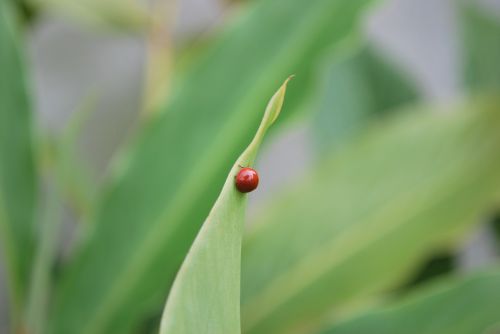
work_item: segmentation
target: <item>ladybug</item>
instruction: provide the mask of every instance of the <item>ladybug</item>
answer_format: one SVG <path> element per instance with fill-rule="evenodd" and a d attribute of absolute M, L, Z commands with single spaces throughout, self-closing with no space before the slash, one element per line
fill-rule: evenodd
<path fill-rule="evenodd" d="M 253 168 L 243 167 L 238 173 L 235 178 L 235 184 L 237 189 L 242 193 L 247 193 L 252 191 L 256 189 L 258 185 L 259 181 L 259 177 L 257 172 Z"/>

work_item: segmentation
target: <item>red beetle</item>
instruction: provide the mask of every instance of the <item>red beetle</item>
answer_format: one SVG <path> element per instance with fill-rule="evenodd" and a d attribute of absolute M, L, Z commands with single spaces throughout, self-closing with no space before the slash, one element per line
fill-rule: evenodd
<path fill-rule="evenodd" d="M 251 168 L 245 167 L 240 170 L 235 178 L 235 183 L 236 187 L 240 192 L 245 193 L 251 192 L 257 188 L 259 182 L 259 178 L 258 174 L 255 170 Z"/>

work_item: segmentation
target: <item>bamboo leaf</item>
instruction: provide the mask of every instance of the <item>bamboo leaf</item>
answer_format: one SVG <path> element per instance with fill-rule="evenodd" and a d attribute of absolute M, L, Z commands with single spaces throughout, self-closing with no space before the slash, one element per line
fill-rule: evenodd
<path fill-rule="evenodd" d="M 435 247 L 447 247 L 477 221 L 480 214 L 498 204 L 500 184 L 500 110 L 497 98 L 475 100 L 453 106 L 408 111 L 374 127 L 365 135 L 352 142 L 334 156 L 326 157 L 323 165 L 309 173 L 308 177 L 289 189 L 266 209 L 262 210 L 254 223 L 255 227 L 244 244 L 242 266 L 242 322 L 245 333 L 310 333 L 318 329 L 327 317 L 357 301 L 374 296 L 401 282 Z"/>
<path fill-rule="evenodd" d="M 351 319 L 332 327 L 323 334 L 356 334 L 360 333 L 387 334 L 396 333 L 419 334 L 442 334 L 497 333 L 500 328 L 500 319 L 498 313 L 500 306 L 500 273 L 497 269 L 490 272 L 472 275 L 471 277 L 446 281 L 415 291 L 403 300 L 384 307 L 365 312 Z"/>
<path fill-rule="evenodd" d="M 67 270 L 63 273 L 54 303 L 50 329 L 50 333 L 126 333 L 146 317 L 161 310 L 165 295 L 201 224 L 208 214 L 227 176 L 226 172 L 253 135 L 251 130 L 260 120 L 260 112 L 266 105 L 269 93 L 291 72 L 306 82 L 311 82 L 310 71 L 322 54 L 350 34 L 370 0 L 343 1 L 339 0 L 277 0 L 251 2 L 238 18 L 231 21 L 214 43 L 182 77 L 176 76 L 176 85 L 169 103 L 149 121 L 127 154 L 119 160 L 113 176 L 101 196 L 88 230 Z M 293 84 L 287 92 L 287 104 L 292 105 L 290 97 L 297 101 L 302 93 Z"/>
<path fill-rule="evenodd" d="M 21 48 L 19 44 L 21 39 L 16 22 L 16 16 L 9 1 L 1 1 L 0 6 L 0 155 L 0 232 L 1 244 L 5 252 L 8 271 L 12 305 L 11 309 L 14 316 L 18 316 L 23 306 L 26 295 L 35 239 L 34 221 L 36 182 L 32 143 L 31 121 L 31 108 L 25 80 L 25 66 Z"/>
<path fill-rule="evenodd" d="M 253 140 L 233 165 L 222 190 L 210 213 L 204 223 L 177 275 L 164 311 L 160 333 L 164 334 L 227 333 L 241 333 L 240 316 L 240 282 L 241 260 L 241 244 L 246 203 L 246 195 L 238 191 L 234 184 L 235 178 L 242 166 L 252 166 L 259 147 L 267 130 L 277 118 L 282 108 L 288 78 L 268 104 L 261 124 Z"/>

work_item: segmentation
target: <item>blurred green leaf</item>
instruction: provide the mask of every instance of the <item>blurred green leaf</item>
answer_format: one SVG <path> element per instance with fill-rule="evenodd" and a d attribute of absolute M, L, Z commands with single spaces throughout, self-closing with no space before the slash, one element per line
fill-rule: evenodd
<path fill-rule="evenodd" d="M 480 8 L 477 4 L 472 4 L 464 1 L 460 1 L 460 19 L 463 40 L 462 43 L 465 83 L 466 87 L 473 90 L 483 90 L 488 89 L 492 90 L 500 87 L 500 17 L 491 12 L 487 12 L 484 8 Z"/>
<path fill-rule="evenodd" d="M 29 278 L 35 238 L 34 227 L 34 218 L 36 190 L 36 182 L 32 143 L 32 124 L 30 103 L 25 80 L 25 66 L 20 43 L 22 37 L 19 33 L 15 14 L 9 1 L 1 1 L 0 6 L 0 155 L 0 230 L 1 244 L 5 252 L 12 298 L 12 313 L 19 313 L 24 301 Z"/>
<path fill-rule="evenodd" d="M 159 308 L 179 266 L 203 221 L 215 200 L 229 168 L 248 142 L 260 119 L 260 111 L 265 107 L 269 94 L 290 73 L 296 73 L 301 81 L 308 79 L 308 71 L 322 53 L 350 33 L 361 12 L 370 0 L 345 1 L 319 0 L 312 1 L 292 0 L 253 2 L 246 12 L 222 31 L 219 39 L 176 85 L 170 102 L 161 113 L 155 114 L 116 171 L 114 178 L 103 195 L 87 234 L 62 280 L 55 300 L 50 329 L 50 333 L 128 333 L 146 313 L 154 312 Z"/>
<path fill-rule="evenodd" d="M 44 210 L 39 210 L 37 220 L 39 227 L 39 234 L 37 246 L 34 256 L 30 284 L 29 295 L 27 299 L 27 305 L 25 309 L 25 332 L 32 334 L 42 334 L 45 326 L 47 311 L 47 307 L 50 303 L 50 297 L 52 290 L 54 266 L 58 251 L 62 225 L 63 221 L 62 216 L 62 210 L 61 195 L 58 190 L 47 186 L 43 194 L 43 201 L 41 206 Z"/>
<path fill-rule="evenodd" d="M 332 158 L 325 157 L 324 165 L 310 173 L 306 179 L 292 186 L 265 209 L 260 212 L 253 231 L 244 244 L 242 266 L 242 325 L 245 333 L 309 333 L 317 329 L 328 315 L 364 298 L 371 297 L 401 282 L 420 261 L 438 247 L 444 247 L 477 221 L 478 215 L 498 202 L 500 185 L 500 111 L 498 99 L 479 99 L 462 105 L 409 111 L 376 125 L 365 135 L 346 146 Z"/>
<path fill-rule="evenodd" d="M 73 208 L 82 217 L 87 217 L 91 214 L 92 204 L 94 200 L 97 187 L 90 174 L 89 169 L 90 169 L 78 155 L 78 141 L 81 137 L 81 133 L 84 128 L 85 124 L 95 111 L 95 106 L 97 98 L 96 94 L 89 94 L 88 96 L 75 111 L 69 121 L 68 124 L 55 143 L 53 162 L 58 184 L 59 192 L 67 194 Z"/>
<path fill-rule="evenodd" d="M 56 140 L 50 136 L 38 136 L 39 141 L 38 145 L 39 163 L 41 173 L 47 182 L 44 188 L 42 203 L 38 212 L 38 242 L 34 257 L 28 301 L 25 313 L 26 331 L 31 334 L 40 334 L 44 333 L 50 299 L 53 290 L 54 270 L 57 260 L 63 225 L 63 205 L 67 199 L 73 210 L 81 217 L 88 217 L 95 186 L 88 177 L 84 164 L 78 157 L 76 145 L 84 124 L 95 109 L 95 99 L 93 95 L 89 95 L 71 116 L 68 124 Z"/>
<path fill-rule="evenodd" d="M 145 28 L 149 23 L 149 17 L 146 9 L 137 0 L 42 0 L 27 0 L 33 7 L 43 10 L 49 10 L 66 16 L 81 22 L 100 27 L 115 27 L 121 29 L 137 30 Z"/>
<path fill-rule="evenodd" d="M 314 133 L 319 149 L 322 154 L 343 143 L 347 138 L 361 130 L 372 119 L 382 115 L 405 103 L 416 101 L 418 96 L 417 90 L 413 81 L 409 77 L 391 58 L 383 57 L 381 53 L 365 43 L 362 47 L 356 48 L 337 58 L 326 70 L 324 86 L 320 93 L 321 97 L 318 102 L 317 112 L 314 118 Z"/>
<path fill-rule="evenodd" d="M 397 334 L 401 333 L 410 334 L 444 334 L 497 333 L 500 328 L 500 318 L 498 310 L 500 309 L 500 272 L 497 270 L 486 273 L 476 274 L 468 278 L 458 280 L 441 282 L 437 285 L 433 285 L 414 292 L 404 300 L 384 308 L 371 310 L 333 327 L 323 334 L 361 334 L 365 333 L 376 334 Z"/>
<path fill-rule="evenodd" d="M 274 95 L 267 106 L 263 119 L 255 136 L 250 144 L 235 162 L 227 178 L 220 195 L 203 225 L 178 273 L 165 308 L 160 332 L 161 334 L 228 333 L 241 333 L 240 312 L 240 283 L 241 261 L 241 244 L 247 196 L 237 190 L 234 184 L 236 176 L 242 166 L 252 166 L 261 143 L 267 130 L 275 121 L 281 110 L 286 90 L 287 80 Z"/>
<path fill-rule="evenodd" d="M 47 132 L 38 135 L 38 158 L 40 169 L 45 177 L 49 178 L 56 183 L 57 192 L 61 201 L 69 205 L 78 218 L 86 219 L 91 215 L 92 205 L 95 200 L 98 187 L 87 163 L 81 156 L 78 144 L 82 137 L 82 132 L 85 128 L 89 119 L 96 110 L 97 93 L 89 93 L 78 105 L 76 109 L 72 113 L 67 124 L 57 136 Z"/>

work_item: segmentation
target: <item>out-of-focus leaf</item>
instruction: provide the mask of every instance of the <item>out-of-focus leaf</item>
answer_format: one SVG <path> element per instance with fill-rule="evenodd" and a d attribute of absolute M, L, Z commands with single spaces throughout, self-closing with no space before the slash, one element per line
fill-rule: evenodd
<path fill-rule="evenodd" d="M 252 166 L 261 143 L 267 130 L 275 121 L 281 110 L 286 90 L 287 80 L 270 100 L 261 123 L 253 140 L 236 161 L 229 174 L 220 195 L 203 225 L 177 275 L 164 311 L 160 334 L 229 333 L 236 334 L 241 332 L 240 313 L 240 283 L 241 261 L 241 245 L 246 204 L 246 195 L 238 191 L 234 184 L 236 176 L 242 166 Z"/>
<path fill-rule="evenodd" d="M 174 14 L 177 13 L 177 0 L 156 0 L 151 1 L 149 10 L 152 19 L 152 23 L 147 35 L 147 59 L 145 73 L 145 83 L 143 109 L 145 116 L 150 116 L 151 113 L 159 111 L 164 103 L 169 93 L 172 74 L 173 46 Z"/>
<path fill-rule="evenodd" d="M 361 12 L 372 1 L 366 0 L 343 1 L 339 0 L 277 0 L 253 2 L 247 11 L 222 32 L 220 38 L 176 85 L 170 102 L 163 111 L 153 117 L 120 165 L 100 202 L 86 239 L 81 241 L 81 247 L 63 277 L 55 300 L 50 329 L 52 333 L 127 333 L 145 314 L 160 309 L 167 290 L 199 228 L 215 200 L 229 168 L 252 137 L 252 127 L 256 128 L 270 92 L 290 73 L 296 73 L 299 81 L 306 80 L 311 66 L 322 53 L 350 33 Z M 293 83 L 287 94 L 295 88 Z"/>
<path fill-rule="evenodd" d="M 47 187 L 44 193 L 45 202 L 43 206 L 43 211 L 39 209 L 39 215 L 43 217 L 38 219 L 40 229 L 37 247 L 34 257 L 29 293 L 25 315 L 25 332 L 32 334 L 40 334 L 44 333 L 45 324 L 47 312 L 47 306 L 50 302 L 50 295 L 52 291 L 52 276 L 60 238 L 62 222 L 61 211 L 62 213 L 61 196 L 58 190 Z"/>
<path fill-rule="evenodd" d="M 446 108 L 409 111 L 391 121 L 386 120 L 338 152 L 334 158 L 326 160 L 320 169 L 311 172 L 308 178 L 290 189 L 261 213 L 255 224 L 255 229 L 244 243 L 242 269 L 242 325 L 245 333 L 308 333 L 319 327 L 326 316 L 359 299 L 372 296 L 398 284 L 435 247 L 442 247 L 453 240 L 477 220 L 479 214 L 490 207 L 500 198 L 500 113 L 499 100 L 492 97 Z"/>
<path fill-rule="evenodd" d="M 314 134 L 321 153 L 328 151 L 342 143 L 349 136 L 366 126 L 368 121 L 389 111 L 404 103 L 417 100 L 418 94 L 414 83 L 402 69 L 398 69 L 394 61 L 390 62 L 388 58 L 384 59 L 381 54 L 372 47 L 366 45 L 341 56 L 328 67 L 325 77 L 326 81 L 320 96 L 317 114 L 314 119 Z"/>
<path fill-rule="evenodd" d="M 93 179 L 89 168 L 79 155 L 78 142 L 85 127 L 86 123 L 95 111 L 96 94 L 89 94 L 85 99 L 81 101 L 76 109 L 72 114 L 67 124 L 61 133 L 57 136 L 47 133 L 38 136 L 38 158 L 40 169 L 47 177 L 53 178 L 56 183 L 59 197 L 64 198 L 75 213 L 80 217 L 88 217 L 93 207 L 92 203 L 95 199 L 98 187 Z"/>
<path fill-rule="evenodd" d="M 145 8 L 136 0 L 38 0 L 29 0 L 32 6 L 39 9 L 49 10 L 69 17 L 88 24 L 101 27 L 114 27 L 124 29 L 133 30 L 142 29 L 149 24 L 149 16 Z"/>
<path fill-rule="evenodd" d="M 473 90 L 495 89 L 500 87 L 500 17 L 480 8 L 477 4 L 475 5 L 463 1 L 459 1 L 460 6 L 463 56 L 465 83 L 466 87 Z"/>
<path fill-rule="evenodd" d="M 1 244 L 4 248 L 9 275 L 9 280 L 12 296 L 12 313 L 19 312 L 24 302 L 32 258 L 35 237 L 34 226 L 35 194 L 36 190 L 35 171 L 32 146 L 31 111 L 25 80 L 25 66 L 21 49 L 19 45 L 21 39 L 16 22 L 16 16 L 9 1 L 1 1 L 0 6 L 0 175 L 0 231 Z"/>
<path fill-rule="evenodd" d="M 95 186 L 88 177 L 87 171 L 83 166 L 85 161 L 80 161 L 77 157 L 76 143 L 85 122 L 94 110 L 94 99 L 90 95 L 73 114 L 66 127 L 58 139 L 54 140 L 47 136 L 38 147 L 40 167 L 41 172 L 47 180 L 50 180 L 44 190 L 44 201 L 38 213 L 39 217 L 39 235 L 37 248 L 35 253 L 28 302 L 25 313 L 26 323 L 26 331 L 31 334 L 40 334 L 44 332 L 51 292 L 53 291 L 53 275 L 60 239 L 62 223 L 62 211 L 65 195 L 74 210 L 81 216 L 85 217 L 89 214 Z"/>
<path fill-rule="evenodd" d="M 74 210 L 79 213 L 81 217 L 86 217 L 90 214 L 95 196 L 97 186 L 90 176 L 89 168 L 85 165 L 85 161 L 81 161 L 78 156 L 77 142 L 86 123 L 96 109 L 95 108 L 96 97 L 90 94 L 81 104 L 73 114 L 66 127 L 55 143 L 54 151 L 52 161 L 60 193 L 66 194 Z"/>
<path fill-rule="evenodd" d="M 437 286 L 428 287 L 415 292 L 404 300 L 387 307 L 371 310 L 327 330 L 323 334 L 361 334 L 365 333 L 376 334 L 398 334 L 402 333 L 409 334 L 443 334 L 498 333 L 500 322 L 499 312 L 500 306 L 500 272 L 496 270 L 488 273 L 477 274 L 471 277 L 451 282 L 442 282 Z"/>

